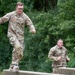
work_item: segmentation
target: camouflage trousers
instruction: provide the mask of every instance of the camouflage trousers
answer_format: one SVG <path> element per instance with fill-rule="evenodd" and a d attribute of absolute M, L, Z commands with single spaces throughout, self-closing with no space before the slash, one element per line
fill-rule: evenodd
<path fill-rule="evenodd" d="M 10 37 L 9 39 L 12 46 L 13 46 L 12 57 L 12 62 L 10 66 L 13 70 L 14 65 L 15 66 L 19 66 L 18 65 L 23 56 L 24 44 L 24 40 L 23 39 L 21 40 L 17 39 L 17 37 L 15 35 L 14 37 Z"/>

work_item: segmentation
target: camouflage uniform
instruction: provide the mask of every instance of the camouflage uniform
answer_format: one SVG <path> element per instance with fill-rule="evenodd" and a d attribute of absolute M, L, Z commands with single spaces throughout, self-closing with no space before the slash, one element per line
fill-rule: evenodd
<path fill-rule="evenodd" d="M 30 19 L 24 12 L 20 15 L 17 14 L 16 11 L 14 11 L 9 13 L 8 13 L 4 16 L 0 18 L 0 24 L 4 23 L 5 22 L 9 21 L 8 34 L 9 35 L 7 35 L 9 39 L 12 46 L 14 47 L 12 53 L 12 62 L 10 67 L 14 68 L 13 67 L 14 65 L 18 65 L 19 62 L 23 56 L 24 44 L 24 28 L 25 24 L 29 27 L 30 31 L 35 30 L 35 26 L 34 28 L 32 21 Z"/>
<path fill-rule="evenodd" d="M 53 60 L 53 65 L 52 63 L 53 71 L 55 74 L 55 69 L 61 67 L 66 67 L 66 63 L 68 58 L 67 53 L 67 49 L 63 46 L 61 50 L 57 45 L 53 47 L 52 47 L 49 52 L 48 57 L 49 58 L 52 60 Z M 62 59 L 60 60 L 62 61 L 58 61 L 57 59 L 60 55 Z"/>

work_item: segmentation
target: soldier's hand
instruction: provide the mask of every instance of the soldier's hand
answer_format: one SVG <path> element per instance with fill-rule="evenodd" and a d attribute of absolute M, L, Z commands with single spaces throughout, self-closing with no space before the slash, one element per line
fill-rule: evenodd
<path fill-rule="evenodd" d="M 70 58 L 67 58 L 67 62 L 71 61 L 70 60 Z"/>
<path fill-rule="evenodd" d="M 36 30 L 29 31 L 32 33 L 35 34 L 36 32 Z"/>
<path fill-rule="evenodd" d="M 57 59 L 58 61 L 62 61 L 60 60 L 62 59 L 60 55 Z"/>

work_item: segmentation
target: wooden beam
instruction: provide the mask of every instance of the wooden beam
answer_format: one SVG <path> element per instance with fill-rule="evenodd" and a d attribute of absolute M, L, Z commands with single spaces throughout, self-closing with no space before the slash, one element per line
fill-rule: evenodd
<path fill-rule="evenodd" d="M 56 73 L 69 75 L 75 75 L 75 68 L 58 68 L 60 69 L 56 69 Z"/>
<path fill-rule="evenodd" d="M 39 72 L 27 71 L 21 71 L 21 70 L 18 72 L 14 72 L 7 70 L 3 70 L 3 71 L 2 75 L 65 75 L 63 74 L 55 74 L 49 73 Z"/>

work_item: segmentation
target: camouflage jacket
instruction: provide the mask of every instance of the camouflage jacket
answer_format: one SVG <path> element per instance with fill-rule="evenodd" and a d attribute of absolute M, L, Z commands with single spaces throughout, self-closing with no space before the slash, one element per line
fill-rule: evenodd
<path fill-rule="evenodd" d="M 49 58 L 52 60 L 53 60 L 52 68 L 53 67 L 66 67 L 66 63 L 68 58 L 67 53 L 67 49 L 63 46 L 61 50 L 57 45 L 53 47 L 52 47 L 49 52 L 48 57 Z M 60 60 L 62 61 L 58 61 L 57 59 L 60 55 L 62 59 Z"/>
<path fill-rule="evenodd" d="M 32 21 L 30 19 L 24 12 L 20 15 L 17 14 L 16 11 L 15 11 L 8 13 L 4 16 L 0 18 L 0 24 L 4 23 L 5 22 L 9 21 L 8 33 L 7 37 L 8 35 L 9 38 L 15 36 L 18 38 L 16 39 L 23 40 L 24 38 L 24 28 L 25 24 L 29 27 L 30 31 L 35 30 L 35 26 L 34 28 Z"/>

